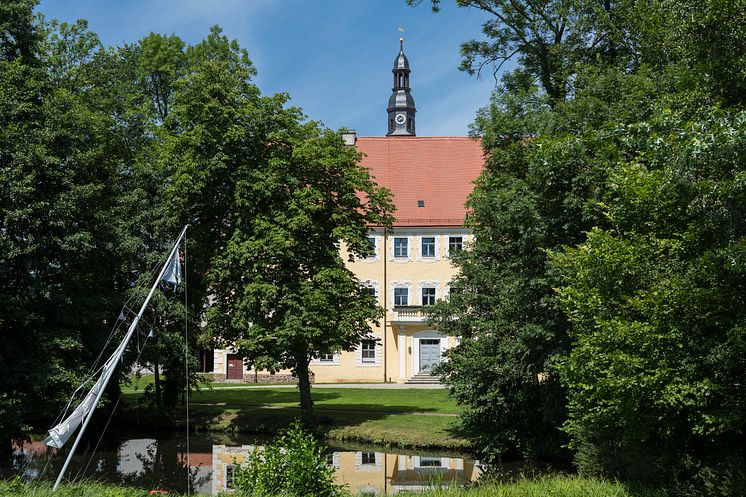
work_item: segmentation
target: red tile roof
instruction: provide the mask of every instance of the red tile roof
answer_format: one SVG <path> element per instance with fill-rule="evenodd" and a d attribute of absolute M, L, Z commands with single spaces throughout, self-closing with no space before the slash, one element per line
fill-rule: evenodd
<path fill-rule="evenodd" d="M 365 154 L 361 163 L 371 170 L 371 174 L 379 185 L 391 189 L 396 210 L 394 227 L 442 227 L 463 226 L 466 211 L 464 205 L 473 187 L 473 183 L 484 168 L 484 158 L 480 141 L 465 137 L 357 137 L 356 149 Z M 424 201 L 424 207 L 417 207 L 420 200 Z"/>

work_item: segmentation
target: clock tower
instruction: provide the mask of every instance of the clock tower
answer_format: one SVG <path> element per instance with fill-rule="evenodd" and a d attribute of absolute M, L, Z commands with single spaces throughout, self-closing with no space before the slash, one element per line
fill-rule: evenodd
<path fill-rule="evenodd" d="M 410 92 L 409 81 L 410 70 L 408 60 L 403 51 L 403 38 L 400 38 L 400 50 L 395 60 L 393 68 L 393 83 L 392 94 L 389 100 L 387 111 L 388 113 L 388 131 L 386 136 L 415 136 L 415 115 L 416 111 L 415 104 Z"/>

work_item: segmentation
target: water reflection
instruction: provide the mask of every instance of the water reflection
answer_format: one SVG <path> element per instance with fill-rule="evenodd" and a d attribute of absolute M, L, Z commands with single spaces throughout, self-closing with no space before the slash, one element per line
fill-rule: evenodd
<path fill-rule="evenodd" d="M 233 440 L 214 440 L 206 436 L 194 436 L 191 441 L 188 463 L 182 440 L 171 438 L 124 438 L 104 440 L 92 456 L 92 448 L 73 459 L 69 475 L 140 488 L 185 491 L 188 481 L 192 490 L 207 495 L 214 495 L 234 487 L 234 471 L 237 464 L 243 463 L 256 446 L 252 444 L 240 444 Z M 431 485 L 459 485 L 476 480 L 480 473 L 477 461 L 453 454 L 403 453 L 386 452 L 378 447 L 326 447 L 328 463 L 335 468 L 337 481 L 347 485 L 354 495 L 389 495 L 408 490 L 421 489 Z M 64 461 L 66 452 L 48 448 L 40 442 L 32 442 L 14 448 L 11 468 L 3 468 L 3 475 L 20 474 L 27 480 L 55 478 Z"/>
<path fill-rule="evenodd" d="M 328 463 L 335 468 L 337 481 L 347 485 L 354 495 L 386 495 L 395 494 L 401 491 L 422 489 L 435 485 L 451 486 L 464 484 L 476 480 L 480 474 L 478 461 L 457 457 L 433 455 L 410 455 L 370 450 L 353 450 L 329 447 L 327 451 Z M 233 476 L 236 465 L 243 463 L 254 447 L 250 445 L 238 446 L 213 445 L 212 456 L 212 495 L 217 494 L 221 491 L 233 489 Z"/>

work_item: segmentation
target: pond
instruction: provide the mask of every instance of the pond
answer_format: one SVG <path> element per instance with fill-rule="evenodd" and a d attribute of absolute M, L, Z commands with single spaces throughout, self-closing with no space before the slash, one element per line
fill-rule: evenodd
<path fill-rule="evenodd" d="M 74 458 L 67 475 L 71 478 L 86 478 L 120 485 L 151 489 L 186 491 L 188 481 L 193 490 L 206 495 L 215 495 L 224 490 L 232 488 L 235 465 L 241 463 L 253 448 L 269 440 L 259 438 L 255 435 L 236 436 L 197 434 L 190 437 L 190 454 L 187 462 L 183 435 L 160 436 L 156 438 L 132 436 L 107 436 L 93 452 L 96 441 Z M 401 491 L 421 489 L 433 485 L 461 485 L 476 480 L 481 473 L 479 462 L 463 454 L 429 451 L 410 452 L 365 445 L 336 445 L 324 447 L 328 463 L 335 468 L 338 482 L 346 484 L 355 495 L 391 495 Z M 42 479 L 54 480 L 64 461 L 66 451 L 49 448 L 39 441 L 14 448 L 12 465 L 3 469 L 3 477 L 19 473 L 26 480 Z"/>

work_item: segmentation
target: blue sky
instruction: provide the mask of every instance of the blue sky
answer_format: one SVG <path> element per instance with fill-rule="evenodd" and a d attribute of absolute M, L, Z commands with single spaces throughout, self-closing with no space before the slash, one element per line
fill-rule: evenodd
<path fill-rule="evenodd" d="M 105 45 L 118 45 L 136 41 L 151 32 L 179 35 L 186 43 L 195 43 L 207 34 L 211 25 L 219 24 L 230 38 L 234 38 L 247 50 L 258 71 L 255 82 L 265 94 L 288 92 L 293 104 L 302 107 L 306 114 L 332 128 L 348 127 L 356 130 L 360 136 L 380 136 L 386 133 L 386 107 L 392 84 L 391 68 L 398 50 L 400 34 L 405 37 L 405 51 L 412 67 L 411 86 L 417 109 L 417 136 L 466 135 L 478 109 L 487 103 L 495 82 L 490 70 L 479 79 L 458 70 L 460 42 L 479 36 L 485 14 L 475 10 L 456 8 L 451 0 L 444 0 L 442 12 L 434 15 L 426 3 L 416 8 L 409 7 L 402 0 L 43 0 L 38 9 L 48 17 L 69 22 L 82 18 L 89 20 L 89 28 L 98 34 Z"/>

